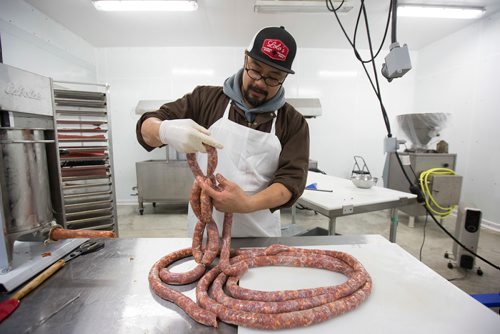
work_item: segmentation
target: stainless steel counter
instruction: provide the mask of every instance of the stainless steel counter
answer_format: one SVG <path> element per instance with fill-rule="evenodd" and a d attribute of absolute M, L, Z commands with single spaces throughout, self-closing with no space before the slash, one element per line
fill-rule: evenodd
<path fill-rule="evenodd" d="M 236 333 L 238 327 L 221 323 L 218 329 L 210 328 L 194 322 L 181 310 L 176 306 L 159 298 L 150 291 L 147 278 L 150 268 L 158 259 L 172 251 L 190 246 L 190 238 L 147 238 L 142 239 L 123 239 L 105 240 L 105 249 L 74 259 L 30 294 L 21 300 L 21 304 L 17 310 L 0 325 L 0 333 L 89 333 L 93 334 L 102 333 L 110 334 L 124 333 Z M 334 236 L 279 238 L 234 239 L 232 245 L 236 247 L 262 247 L 277 243 L 287 244 L 292 246 L 365 244 L 370 243 L 389 243 L 386 239 L 379 236 L 356 235 L 358 236 Z M 195 287 L 193 285 L 181 288 L 184 292 Z"/>
<path fill-rule="evenodd" d="M 79 334 L 164 333 L 256 333 L 253 329 L 240 328 L 220 322 L 218 330 L 194 322 L 178 307 L 159 298 L 151 292 L 147 278 L 149 270 L 158 259 L 171 252 L 192 245 L 189 238 L 107 239 L 103 250 L 76 258 L 22 300 L 18 309 L 0 325 L 0 333 L 75 333 Z M 497 333 L 500 326 L 500 317 L 423 264 L 399 246 L 378 235 L 357 235 L 281 238 L 234 239 L 233 247 L 254 247 L 267 246 L 275 243 L 345 251 L 354 256 L 363 264 L 372 277 L 374 287 L 368 300 L 355 311 L 310 327 L 293 329 L 293 333 L 378 333 L 391 334 L 404 333 L 415 334 L 439 332 L 443 334 L 466 333 Z M 254 268 L 262 270 L 254 278 L 260 278 L 269 283 L 283 278 L 283 268 L 276 268 L 277 276 L 265 268 Z M 296 273 L 287 275 L 294 281 L 312 279 L 308 276 L 294 277 Z M 192 265 L 193 260 L 176 266 L 172 271 L 185 271 L 180 267 Z M 193 295 L 194 284 L 179 289 Z M 251 273 L 243 279 L 253 278 Z"/>

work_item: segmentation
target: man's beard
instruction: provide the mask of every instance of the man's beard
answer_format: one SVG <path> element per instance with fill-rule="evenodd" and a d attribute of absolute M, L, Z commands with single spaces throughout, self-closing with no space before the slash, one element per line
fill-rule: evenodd
<path fill-rule="evenodd" d="M 254 107 L 257 107 L 265 102 L 266 102 L 267 96 L 268 96 L 268 92 L 264 90 L 262 90 L 253 86 L 249 86 L 246 90 L 243 90 L 243 93 L 244 99 Z M 264 95 L 261 97 L 254 97 L 250 95 L 251 90 L 252 91 L 259 93 Z"/>

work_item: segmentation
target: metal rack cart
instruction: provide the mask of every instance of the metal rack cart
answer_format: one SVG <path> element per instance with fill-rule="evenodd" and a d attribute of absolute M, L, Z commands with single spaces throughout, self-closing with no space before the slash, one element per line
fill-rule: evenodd
<path fill-rule="evenodd" d="M 63 202 L 62 209 L 63 222 L 66 228 L 81 229 L 101 229 L 112 230 L 118 234 L 112 151 L 112 141 L 110 116 L 108 112 L 108 85 L 54 81 L 54 113 L 59 153 L 60 177 Z"/>

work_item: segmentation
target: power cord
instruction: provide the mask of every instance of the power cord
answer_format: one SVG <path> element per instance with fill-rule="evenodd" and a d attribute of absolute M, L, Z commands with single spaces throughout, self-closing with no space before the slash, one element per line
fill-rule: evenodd
<path fill-rule="evenodd" d="M 423 238 L 419 253 L 419 259 L 422 263 L 422 253 L 424 245 L 426 238 L 426 228 L 428 220 L 428 215 L 426 212 L 425 222 L 424 220 L 423 234 Z"/>
<path fill-rule="evenodd" d="M 363 60 L 361 58 L 355 44 L 351 41 L 336 11 L 343 5 L 344 0 L 336 9 L 331 0 L 325 0 L 327 9 L 331 12 L 333 12 L 338 23 L 347 40 L 353 49 L 357 59 L 359 60 L 376 95 L 379 102 L 383 118 L 387 132 L 387 137 L 391 138 L 392 136 L 390 124 L 385 107 L 383 103 L 376 69 L 375 58 L 373 51 L 366 10 L 364 0 L 360 0 L 361 4 L 355 30 L 357 33 L 357 28 L 361 14 L 363 14 L 371 58 L 368 62 L 372 63 L 374 77 L 374 81 L 368 71 Z M 494 268 L 500 271 L 500 267 L 487 260 L 471 250 L 464 245 L 458 240 L 440 224 L 436 218 L 425 204 L 424 207 L 428 214 L 442 231 L 450 237 L 454 241 L 465 250 Z M 421 203 L 425 202 L 425 197 L 421 189 L 416 185 L 413 182 L 407 174 L 397 150 L 394 152 L 400 167 L 410 186 L 409 188 L 410 192 L 417 195 L 417 201 Z M 396 34 L 397 0 L 391 0 L 388 19 L 392 16 L 392 25 L 393 31 L 391 35 L 395 43 Z M 384 33 L 383 44 L 386 35 Z"/>
<path fill-rule="evenodd" d="M 429 183 L 428 179 L 434 175 L 455 175 L 455 172 L 453 170 L 446 168 L 433 168 L 428 170 L 421 172 L 419 180 L 420 180 L 420 186 L 425 196 L 425 201 L 426 207 L 436 215 L 442 218 L 446 218 L 448 216 L 452 214 L 455 204 L 448 207 L 443 207 L 435 200 L 429 187 Z"/>
<path fill-rule="evenodd" d="M 337 11 L 343 3 L 343 1 L 336 10 L 331 0 L 326 0 L 326 5 L 328 10 L 334 13 L 336 19 L 341 29 L 347 40 L 353 49 L 356 57 L 361 63 L 369 81 L 379 101 L 382 112 L 382 116 L 388 133 L 388 137 L 392 137 L 390 123 L 384 106 L 382 100 L 379 83 L 374 61 L 373 50 L 370 48 L 371 59 L 366 62 L 370 62 L 373 64 L 376 87 L 365 65 L 365 63 L 362 59 L 355 45 L 351 40 L 348 35 L 337 13 Z M 365 26 L 367 30 L 367 36 L 371 47 L 371 36 L 369 32 L 369 25 L 368 27 L 366 12 L 364 4 L 364 0 L 361 0 L 361 4 L 360 9 L 358 16 L 362 13 L 364 14 Z M 385 34 L 384 37 L 381 44 L 383 44 L 385 40 Z M 392 2 L 396 0 L 391 0 L 391 6 Z M 392 12 L 392 5 L 391 10 Z"/>
<path fill-rule="evenodd" d="M 460 277 L 458 277 L 447 279 L 449 282 L 455 281 L 462 280 L 468 277 L 469 272 L 467 271 L 465 271 L 464 275 Z"/>

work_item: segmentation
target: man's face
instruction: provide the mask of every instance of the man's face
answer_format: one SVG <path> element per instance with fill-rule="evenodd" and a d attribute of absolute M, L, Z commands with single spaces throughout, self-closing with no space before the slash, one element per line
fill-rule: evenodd
<path fill-rule="evenodd" d="M 277 93 L 287 75 L 288 74 L 256 60 L 248 56 L 245 56 L 245 67 L 243 75 L 241 92 L 245 101 L 249 106 L 254 108 L 273 98 Z"/>

